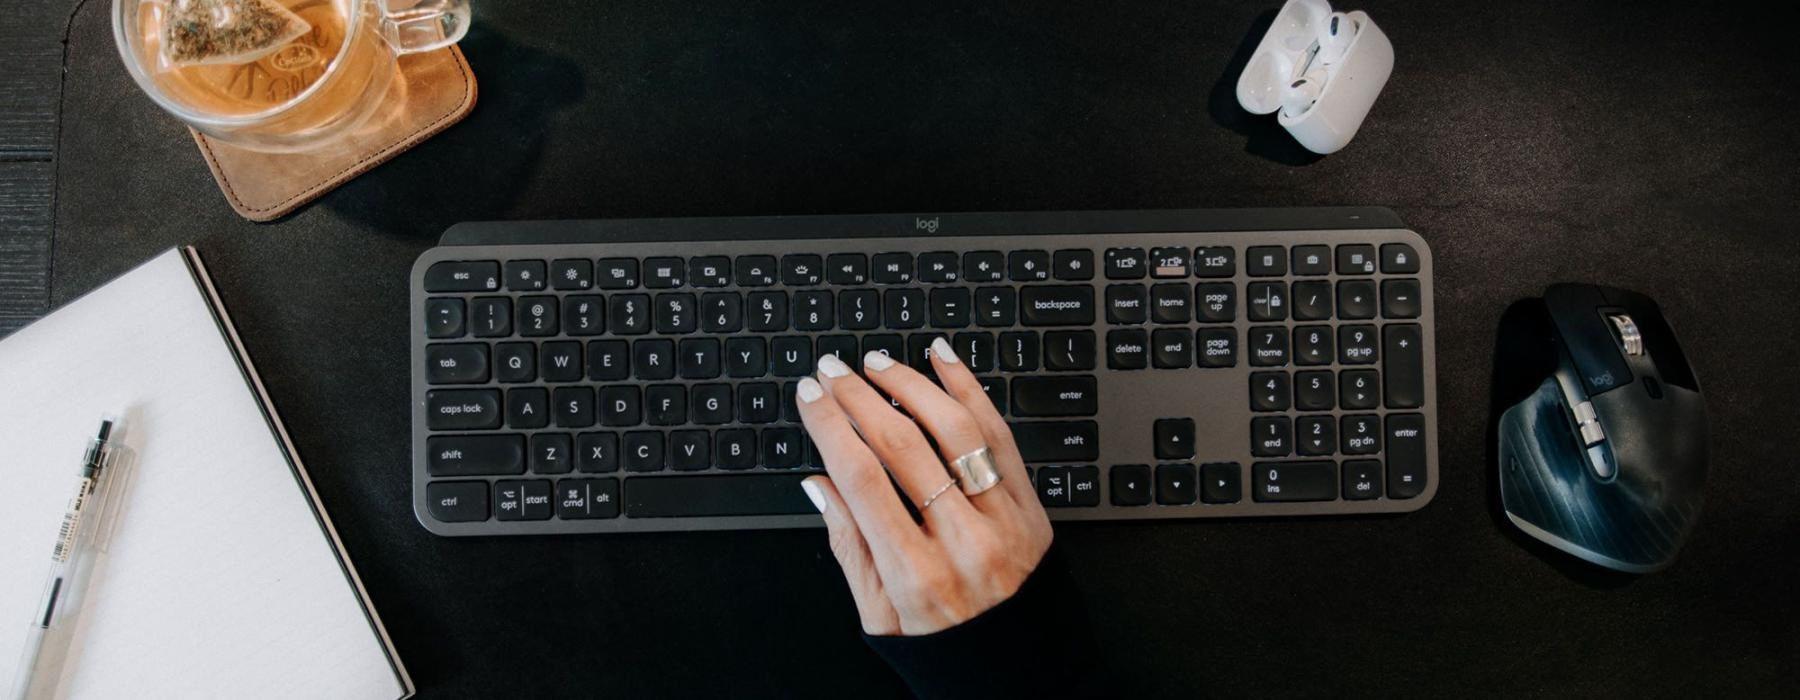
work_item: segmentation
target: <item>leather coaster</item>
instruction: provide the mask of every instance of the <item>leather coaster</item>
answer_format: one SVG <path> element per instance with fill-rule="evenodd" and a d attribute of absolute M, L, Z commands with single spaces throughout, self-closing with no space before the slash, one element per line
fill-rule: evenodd
<path fill-rule="evenodd" d="M 277 219 L 460 121 L 472 110 L 478 96 L 475 78 L 459 47 L 451 46 L 444 49 L 399 57 L 400 74 L 389 90 L 387 102 L 354 131 L 318 152 L 266 153 L 248 150 L 218 141 L 190 129 L 214 177 L 233 209 L 246 219 L 261 222 Z"/>

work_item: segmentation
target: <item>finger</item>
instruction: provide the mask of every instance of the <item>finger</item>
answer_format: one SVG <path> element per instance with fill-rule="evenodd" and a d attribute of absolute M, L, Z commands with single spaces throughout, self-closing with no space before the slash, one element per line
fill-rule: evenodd
<path fill-rule="evenodd" d="M 876 456 L 857 434 L 849 419 L 833 396 L 827 394 L 816 380 L 809 377 L 801 380 L 796 389 L 797 404 L 807 431 L 823 459 L 837 492 L 843 497 L 849 516 L 856 521 L 875 554 L 877 563 L 886 568 L 899 565 L 901 551 L 921 539 L 923 534 L 907 513 Z"/>
<path fill-rule="evenodd" d="M 950 463 L 957 458 L 988 446 L 986 438 L 971 412 L 966 407 L 920 373 L 877 352 L 871 352 L 864 358 L 865 376 L 896 401 L 934 437 L 945 463 Z M 1009 506 L 1005 502 L 995 503 L 996 499 L 1010 499 L 1006 492 L 996 489 L 967 497 L 980 509 Z M 943 341 L 940 337 L 934 344 L 933 355 L 948 351 L 937 347 Z"/>
<path fill-rule="evenodd" d="M 999 414 L 981 384 L 941 337 L 934 341 L 931 354 L 934 370 L 949 395 L 964 406 L 974 418 L 981 431 L 1002 478 L 1001 488 L 1005 488 L 1015 503 L 1028 508 L 1042 508 L 1025 470 L 1023 461 L 1010 428 Z"/>
<path fill-rule="evenodd" d="M 900 632 L 898 615 L 888 597 L 868 545 L 857 525 L 856 520 L 849 515 L 847 506 L 828 477 L 816 476 L 804 480 L 801 485 L 823 517 L 827 527 L 830 547 L 842 570 L 856 606 L 864 632 L 870 635 L 892 635 Z"/>
<path fill-rule="evenodd" d="M 817 363 L 828 391 L 860 432 L 865 443 L 889 470 L 914 504 L 924 513 L 928 523 L 941 522 L 944 518 L 971 517 L 974 512 L 971 505 L 953 485 L 946 489 L 951 482 L 950 474 L 917 425 L 894 409 L 890 403 L 834 356 L 825 354 Z M 923 505 L 931 499 L 931 507 Z"/>

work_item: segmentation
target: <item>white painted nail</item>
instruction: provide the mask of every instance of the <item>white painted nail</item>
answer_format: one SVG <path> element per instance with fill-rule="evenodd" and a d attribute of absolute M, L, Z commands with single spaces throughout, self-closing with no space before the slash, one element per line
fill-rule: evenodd
<path fill-rule="evenodd" d="M 827 377 L 836 378 L 848 375 L 852 370 L 834 354 L 826 353 L 817 362 L 819 371 Z"/>
<path fill-rule="evenodd" d="M 941 336 L 933 340 L 931 348 L 933 356 L 949 364 L 958 364 L 960 361 L 956 354 L 945 339 Z"/>
<path fill-rule="evenodd" d="M 863 359 L 863 364 L 866 369 L 877 371 L 883 371 L 891 367 L 895 364 L 894 360 L 887 355 L 878 351 L 871 351 L 866 353 Z"/>
<path fill-rule="evenodd" d="M 821 514 L 825 512 L 828 506 L 828 501 L 826 501 L 818 485 L 813 480 L 809 479 L 801 482 L 802 489 Z"/>
<path fill-rule="evenodd" d="M 822 387 L 815 378 L 807 377 L 800 380 L 797 387 L 796 392 L 797 398 L 803 403 L 810 403 L 822 397 L 823 391 Z"/>

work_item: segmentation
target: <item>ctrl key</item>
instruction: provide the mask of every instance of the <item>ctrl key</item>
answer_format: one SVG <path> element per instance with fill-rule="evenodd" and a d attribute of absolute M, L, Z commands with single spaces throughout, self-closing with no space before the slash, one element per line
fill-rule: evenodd
<path fill-rule="evenodd" d="M 484 481 L 439 481 L 426 484 L 426 495 L 428 509 L 433 518 L 441 522 L 472 522 L 483 521 L 488 518 L 488 483 Z"/>

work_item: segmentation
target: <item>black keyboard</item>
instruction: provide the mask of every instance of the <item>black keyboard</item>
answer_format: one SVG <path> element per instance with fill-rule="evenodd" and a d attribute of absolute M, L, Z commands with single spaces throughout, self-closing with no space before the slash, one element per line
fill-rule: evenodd
<path fill-rule="evenodd" d="M 1438 479 L 1432 263 L 1426 243 L 1384 208 L 1042 213 L 462 223 L 418 259 L 411 278 L 413 501 L 419 521 L 440 536 L 797 527 L 822 524 L 797 482 L 824 469 L 794 410 L 796 384 L 825 352 L 856 366 L 864 352 L 881 351 L 928 372 L 927 346 L 945 336 L 979 376 L 1014 431 L 1040 498 L 1055 520 L 1274 516 L 1415 511 L 1434 496 Z"/>

